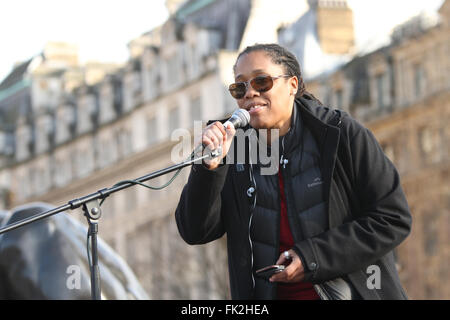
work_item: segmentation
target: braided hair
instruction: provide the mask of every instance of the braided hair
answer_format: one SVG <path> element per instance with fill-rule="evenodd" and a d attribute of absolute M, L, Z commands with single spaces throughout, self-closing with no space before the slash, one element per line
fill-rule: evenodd
<path fill-rule="evenodd" d="M 312 98 L 320 103 L 312 94 L 306 91 L 305 84 L 302 75 L 300 66 L 298 61 L 294 54 L 285 48 L 275 43 L 271 43 L 269 44 L 257 44 L 250 46 L 246 47 L 238 56 L 234 65 L 233 70 L 235 71 L 237 62 L 242 55 L 248 54 L 252 52 L 261 51 L 265 52 L 272 60 L 273 63 L 283 66 L 287 75 L 292 76 L 296 76 L 298 80 L 298 89 L 296 94 L 296 98 L 299 98 L 305 95 L 311 96 L 307 98 Z"/>

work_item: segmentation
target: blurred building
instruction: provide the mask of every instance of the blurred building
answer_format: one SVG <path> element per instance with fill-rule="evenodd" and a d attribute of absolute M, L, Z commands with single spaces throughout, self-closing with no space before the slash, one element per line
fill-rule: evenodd
<path fill-rule="evenodd" d="M 136 178 L 171 165 L 173 147 L 179 143 L 181 133 L 194 133 L 195 121 L 224 118 L 237 107 L 226 89 L 233 80 L 232 67 L 240 50 L 256 42 L 278 42 L 291 48 L 299 57 L 310 90 L 327 104 L 346 110 L 370 127 L 400 171 L 414 217 L 413 235 L 397 250 L 401 276 L 411 298 L 450 297 L 449 290 L 436 280 L 449 274 L 444 258 L 448 258 L 448 210 L 450 206 L 448 185 L 449 131 L 444 125 L 449 117 L 448 99 L 450 82 L 449 0 L 441 8 L 441 21 L 413 32 L 397 29 L 392 45 L 363 56 L 354 55 L 352 13 L 345 1 L 251 0 L 189 0 L 166 2 L 172 15 L 164 24 L 128 42 L 130 60 L 123 66 L 94 63 L 84 66 L 77 65 L 76 48 L 63 44 L 49 44 L 41 54 L 16 67 L 0 84 L 0 196 L 6 209 L 38 199 L 58 205 L 124 180 Z M 182 241 L 175 226 L 174 211 L 190 170 L 185 168 L 169 187 L 156 192 L 137 186 L 112 195 L 104 202 L 98 233 L 127 261 L 152 299 L 213 299 L 229 297 L 225 239 L 202 246 L 189 246 Z M 170 179 L 170 175 L 147 182 L 152 186 L 161 186 Z M 73 215 L 83 220 L 82 211 L 78 210 Z"/>

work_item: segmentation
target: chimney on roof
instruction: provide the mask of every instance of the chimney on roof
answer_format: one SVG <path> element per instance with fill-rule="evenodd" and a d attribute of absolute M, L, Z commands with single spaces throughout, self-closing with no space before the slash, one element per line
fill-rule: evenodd
<path fill-rule="evenodd" d="M 48 64 L 57 67 L 73 67 L 78 65 L 78 46 L 76 45 L 63 42 L 49 42 L 45 44 L 43 52 Z"/>
<path fill-rule="evenodd" d="M 349 54 L 354 45 L 354 37 L 353 14 L 352 10 L 349 7 L 346 0 L 308 0 L 308 2 L 310 9 L 315 11 L 317 19 L 316 25 L 318 38 L 322 49 L 325 53 L 334 54 Z"/>
<path fill-rule="evenodd" d="M 186 0 L 166 0 L 165 3 L 170 15 L 173 15 L 184 2 L 186 2 Z"/>

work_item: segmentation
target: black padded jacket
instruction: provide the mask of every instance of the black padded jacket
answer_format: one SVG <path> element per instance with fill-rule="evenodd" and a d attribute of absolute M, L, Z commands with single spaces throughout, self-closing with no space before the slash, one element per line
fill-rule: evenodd
<path fill-rule="evenodd" d="M 326 210 L 328 217 L 325 231 L 305 239 L 298 237 L 293 248 L 301 258 L 305 271 L 305 281 L 312 282 L 322 299 L 331 298 L 326 292 L 320 292 L 323 284 L 342 277 L 348 281 L 362 299 L 407 299 L 396 270 L 393 250 L 410 234 L 412 220 L 397 170 L 383 152 L 372 133 L 345 112 L 324 107 L 308 95 L 295 100 L 295 107 L 301 116 L 302 122 L 312 134 L 320 153 L 320 166 Z M 227 235 L 228 259 L 231 294 L 233 299 L 255 299 L 249 230 L 250 207 L 246 191 L 249 186 L 248 175 L 238 173 L 235 165 L 225 164 L 211 171 L 200 165 L 194 165 L 180 198 L 175 215 L 180 235 L 188 244 L 203 244 Z M 286 198 L 288 209 L 294 206 L 295 190 L 287 190 L 293 196 Z M 378 283 L 372 283 L 374 272 L 378 272 Z M 296 226 L 291 224 L 292 234 L 297 233 Z M 290 185 L 288 175 L 285 187 Z M 275 298 L 273 289 L 270 298 Z M 274 225 L 269 228 L 280 228 Z"/>

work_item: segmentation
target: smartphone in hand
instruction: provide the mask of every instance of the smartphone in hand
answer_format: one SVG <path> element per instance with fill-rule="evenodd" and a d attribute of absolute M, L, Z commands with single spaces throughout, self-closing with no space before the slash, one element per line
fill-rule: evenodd
<path fill-rule="evenodd" d="M 284 270 L 286 266 L 282 265 L 272 265 L 256 270 L 256 276 L 260 277 L 264 279 L 268 280 L 273 274 L 278 273 Z"/>

